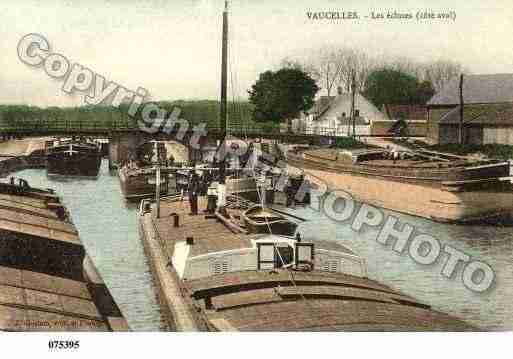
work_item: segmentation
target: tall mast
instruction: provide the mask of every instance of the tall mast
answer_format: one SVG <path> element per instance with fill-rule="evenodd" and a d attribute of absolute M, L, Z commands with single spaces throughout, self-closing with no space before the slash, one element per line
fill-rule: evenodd
<path fill-rule="evenodd" d="M 459 120 L 459 129 L 458 133 L 459 137 L 459 144 L 463 144 L 464 140 L 463 126 L 464 116 L 464 109 L 463 88 L 463 83 L 464 79 L 463 74 L 460 75 L 459 90 L 460 103 Z"/>
<path fill-rule="evenodd" d="M 222 47 L 222 60 L 221 83 L 221 99 L 220 108 L 221 142 L 221 146 L 224 146 L 227 132 L 227 70 L 228 62 L 227 64 L 228 46 L 228 1 L 225 1 L 225 6 L 223 14 Z M 225 156 L 224 156 L 222 160 L 220 164 L 220 184 L 225 184 L 226 174 L 226 165 Z M 224 148 L 223 155 L 224 155 L 226 151 Z"/>
<path fill-rule="evenodd" d="M 355 78 L 355 74 L 354 69 L 352 73 L 351 90 L 351 110 L 350 108 L 352 127 L 352 135 L 354 139 L 356 137 L 355 124 L 356 119 L 355 118 L 355 95 L 356 87 Z"/>

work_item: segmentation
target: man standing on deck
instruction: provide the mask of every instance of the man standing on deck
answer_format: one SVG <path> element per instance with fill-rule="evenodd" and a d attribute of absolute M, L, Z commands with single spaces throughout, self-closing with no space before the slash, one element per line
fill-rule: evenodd
<path fill-rule="evenodd" d="M 392 155 L 393 163 L 395 164 L 399 156 L 399 153 L 396 147 L 394 146 L 392 149 L 391 153 Z"/>
<path fill-rule="evenodd" d="M 189 183 L 189 191 L 188 193 L 189 197 L 189 201 L 191 210 L 190 215 L 197 215 L 198 213 L 198 197 L 199 183 L 198 176 L 195 171 L 192 171 L 192 174 Z"/>

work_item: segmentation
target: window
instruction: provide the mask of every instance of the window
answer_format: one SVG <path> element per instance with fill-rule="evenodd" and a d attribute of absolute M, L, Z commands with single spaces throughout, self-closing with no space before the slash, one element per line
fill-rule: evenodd
<path fill-rule="evenodd" d="M 283 246 L 278 246 L 276 247 L 275 256 L 275 260 L 276 268 L 281 268 L 282 266 L 287 265 L 293 262 L 294 258 L 294 252 L 293 248 L 287 245 Z"/>
<path fill-rule="evenodd" d="M 211 262 L 210 267 L 210 271 L 213 275 L 218 274 L 229 272 L 229 264 L 228 260 L 224 259 L 216 259 Z"/>
<path fill-rule="evenodd" d="M 322 269 L 323 271 L 332 272 L 336 272 L 340 271 L 340 261 L 331 259 L 332 260 L 327 260 L 322 262 Z"/>
<path fill-rule="evenodd" d="M 264 269 L 273 269 L 275 261 L 274 256 L 274 243 L 258 243 L 257 246 L 258 259 L 258 263 L 257 270 Z"/>
<path fill-rule="evenodd" d="M 308 263 L 313 265 L 314 259 L 314 244 L 312 243 L 296 243 L 296 265 Z"/>

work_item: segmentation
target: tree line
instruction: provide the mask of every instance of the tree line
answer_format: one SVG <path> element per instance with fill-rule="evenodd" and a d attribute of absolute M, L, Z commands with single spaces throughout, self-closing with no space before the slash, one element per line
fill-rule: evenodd
<path fill-rule="evenodd" d="M 118 107 L 101 105 L 91 105 L 76 107 L 41 107 L 26 105 L 0 105 L 0 127 L 12 127 L 37 128 L 41 126 L 64 126 L 68 125 L 75 128 L 82 126 L 105 128 L 112 128 L 116 127 L 137 128 L 137 121 L 141 119 L 139 111 L 133 118 L 128 115 L 128 106 L 123 104 Z M 180 118 L 187 120 L 193 126 L 204 123 L 208 127 L 218 127 L 220 122 L 220 102 L 213 100 L 178 100 L 174 101 L 161 101 L 156 104 L 170 114 L 177 106 L 180 110 Z M 247 101 L 229 102 L 228 109 L 229 127 L 235 129 L 251 128 L 260 125 L 251 120 L 254 106 Z"/>
<path fill-rule="evenodd" d="M 340 91 L 347 93 L 360 92 L 377 107 L 381 109 L 384 104 L 424 104 L 438 91 L 465 70 L 462 65 L 454 61 L 442 60 L 420 63 L 405 57 L 399 58 L 384 58 L 372 57 L 358 49 L 324 46 L 310 51 L 308 56 L 292 58 L 288 57 L 282 60 L 278 69 L 262 72 L 249 91 L 249 101 L 254 107 L 252 119 L 258 122 L 288 122 L 290 128 L 292 119 L 296 118 L 313 107 L 315 98 L 320 91 L 329 97 Z"/>
<path fill-rule="evenodd" d="M 299 57 L 287 57 L 281 61 L 280 67 L 299 68 L 310 75 L 324 91 L 327 96 L 335 94 L 337 87 L 341 86 L 345 92 L 350 92 L 353 75 L 358 91 L 363 92 L 370 74 L 375 71 L 386 70 L 399 72 L 416 78 L 420 83 L 429 82 L 437 93 L 450 81 L 462 73 L 469 73 L 462 64 L 451 60 L 442 59 L 433 61 L 420 62 L 406 57 L 396 57 L 372 56 L 359 49 L 333 46 L 322 46 L 310 50 L 307 55 Z"/>

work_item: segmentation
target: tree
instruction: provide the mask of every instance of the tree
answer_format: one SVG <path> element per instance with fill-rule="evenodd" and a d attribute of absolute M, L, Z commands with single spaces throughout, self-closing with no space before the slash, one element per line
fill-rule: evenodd
<path fill-rule="evenodd" d="M 461 64 L 451 61 L 439 60 L 426 65 L 425 74 L 425 79 L 430 81 L 433 85 L 436 91 L 440 91 L 448 82 L 457 77 L 462 73 L 469 73 Z"/>
<path fill-rule="evenodd" d="M 364 90 L 364 95 L 379 108 L 384 104 L 424 104 L 433 96 L 434 92 L 433 87 L 429 81 L 424 81 L 420 83 L 417 78 L 405 72 L 389 68 L 372 71 L 367 78 Z"/>
<path fill-rule="evenodd" d="M 262 73 L 257 81 L 248 92 L 250 102 L 254 105 L 253 118 L 256 121 L 270 121 L 279 122 L 283 120 L 287 121 L 290 129 L 292 119 L 313 106 L 315 96 L 319 89 L 315 82 L 308 74 L 301 70 L 296 68 L 283 68 L 275 72 L 269 71 Z"/>
<path fill-rule="evenodd" d="M 353 78 L 354 77 L 356 88 L 358 92 L 363 91 L 367 77 L 374 67 L 375 65 L 375 60 L 367 55 L 367 54 L 357 49 L 346 48 L 339 50 L 339 59 L 343 62 L 340 77 L 340 85 L 344 88 L 346 92 L 350 92 Z"/>
<path fill-rule="evenodd" d="M 326 46 L 324 46 L 314 51 L 312 56 L 307 60 L 307 64 L 303 66 L 303 67 L 321 88 L 325 89 L 327 96 L 330 96 L 335 86 L 339 84 L 341 80 L 343 67 L 345 64 L 345 54 L 343 50 Z"/>
<path fill-rule="evenodd" d="M 414 102 L 420 104 L 424 104 L 428 101 L 433 97 L 435 93 L 435 89 L 430 81 L 424 80 L 426 81 L 423 81 L 418 85 L 417 90 L 415 96 Z"/>

